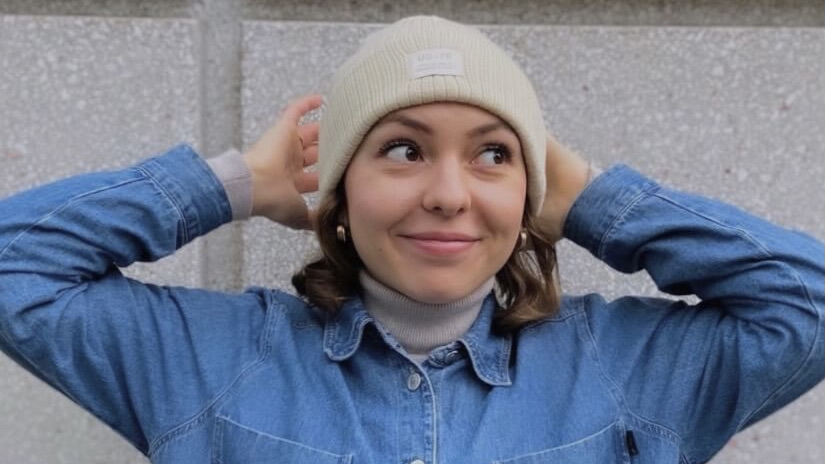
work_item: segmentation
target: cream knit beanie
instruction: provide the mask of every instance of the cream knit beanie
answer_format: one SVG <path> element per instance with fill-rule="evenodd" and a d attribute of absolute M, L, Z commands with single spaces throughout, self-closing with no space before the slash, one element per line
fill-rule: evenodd
<path fill-rule="evenodd" d="M 403 19 L 368 36 L 360 49 L 339 68 L 324 99 L 324 111 L 320 122 L 319 159 L 320 192 L 324 195 L 333 191 L 342 177 L 351 158 L 372 126 L 388 113 L 407 107 L 434 102 L 459 102 L 474 105 L 495 114 L 510 125 L 520 138 L 527 171 L 529 205 L 534 213 L 540 212 L 545 192 L 545 159 L 546 131 L 537 97 L 527 77 L 516 63 L 498 46 L 477 29 L 436 17 L 417 16 Z"/>

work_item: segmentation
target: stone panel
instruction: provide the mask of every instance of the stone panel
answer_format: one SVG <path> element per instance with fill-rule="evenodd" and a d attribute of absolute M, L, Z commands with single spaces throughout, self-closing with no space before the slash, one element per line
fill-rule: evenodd
<path fill-rule="evenodd" d="M 200 141 L 199 58 L 197 26 L 193 21 L 1 16 L 0 22 L 0 92 L 4 106 L 0 116 L 0 195 L 8 195 L 19 190 L 77 173 L 123 167 L 180 143 L 188 143 L 197 147 Z M 195 244 L 191 244 L 174 258 L 151 266 L 138 265 L 126 272 L 141 279 L 161 283 L 198 284 L 200 277 Z"/>
<path fill-rule="evenodd" d="M 123 167 L 182 142 L 200 144 L 200 81 L 199 36 L 196 22 L 185 20 L 149 20 L 66 17 L 0 16 L 0 167 L 0 196 L 76 173 Z M 147 460 L 109 429 L 2 356 L 0 368 L 0 462 L 17 464 L 97 462 L 139 463 Z M 126 269 L 126 274 L 149 282 L 200 285 L 200 243 L 192 243 L 174 257 L 150 266 L 140 265 Z"/>
<path fill-rule="evenodd" d="M 622 161 L 669 185 L 723 199 L 779 223 L 797 227 L 821 239 L 825 238 L 825 204 L 821 200 L 821 180 L 824 176 L 825 102 L 825 30 L 818 29 L 550 27 L 546 26 L 491 26 L 484 29 L 522 64 L 534 82 L 544 108 L 547 125 L 560 140 L 604 168 Z M 248 146 L 275 118 L 287 101 L 306 92 L 322 92 L 334 68 L 357 47 L 360 40 L 378 26 L 359 24 L 245 22 L 243 36 L 242 104 L 243 108 L 243 141 Z M 825 450 L 819 438 L 825 431 L 821 416 L 822 386 L 800 401 L 736 438 L 714 463 L 822 462 Z M 244 279 L 247 283 L 291 289 L 288 279 L 316 246 L 310 234 L 291 231 L 259 219 L 245 225 Z M 611 297 L 629 293 L 659 295 L 647 275 L 622 276 L 593 259 L 586 253 L 567 242 L 560 244 L 560 266 L 565 290 L 574 293 L 597 291 Z"/>
<path fill-rule="evenodd" d="M 390 22 L 405 16 L 420 14 L 433 14 L 473 24 L 509 24 L 660 26 L 670 25 L 711 27 L 720 26 L 761 26 L 782 27 L 795 26 L 820 27 L 825 25 L 825 4 L 816 0 L 734 0 L 718 1 L 696 0 L 464 0 L 415 0 L 403 2 L 363 0 L 308 0 L 300 2 L 286 2 L 275 0 L 247 0 L 244 5 L 245 17 L 261 20 L 284 20 L 358 22 Z"/>
<path fill-rule="evenodd" d="M 4 0 L 0 5 L 0 14 L 81 15 L 158 17 L 201 17 L 203 11 L 214 10 L 206 15 L 217 23 L 225 21 L 219 11 L 229 7 L 247 19 L 355 22 L 389 22 L 412 14 L 435 14 L 465 22 L 499 24 L 644 25 L 815 27 L 825 26 L 825 4 L 818 0 L 733 0 L 719 1 L 697 0 L 540 0 L 409 0 L 404 2 L 365 0 L 310 0 L 286 2 L 279 0 L 245 0 L 230 2 L 222 0 L 106 0 L 77 0 L 57 2 L 48 0 Z"/>

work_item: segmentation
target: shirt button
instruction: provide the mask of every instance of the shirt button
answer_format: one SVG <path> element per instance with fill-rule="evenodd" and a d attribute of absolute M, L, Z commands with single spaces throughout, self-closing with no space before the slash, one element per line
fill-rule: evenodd
<path fill-rule="evenodd" d="M 407 383 L 407 388 L 412 391 L 414 391 L 418 389 L 421 383 L 421 377 L 417 372 L 413 372 L 408 376 Z M 422 460 L 416 460 L 410 464 L 424 464 Z"/>
<path fill-rule="evenodd" d="M 408 464 L 426 464 L 423 460 L 417 459 L 412 461 Z"/>

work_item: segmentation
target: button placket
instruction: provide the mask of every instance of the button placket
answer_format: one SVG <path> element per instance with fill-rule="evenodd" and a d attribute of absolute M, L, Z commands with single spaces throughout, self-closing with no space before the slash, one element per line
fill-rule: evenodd
<path fill-rule="evenodd" d="M 415 437 L 399 450 L 404 458 L 403 464 L 426 464 L 430 461 L 426 457 L 432 455 L 436 433 L 435 418 L 435 400 L 426 370 L 420 370 L 414 367 L 408 367 L 401 375 L 406 375 L 402 381 L 408 392 L 404 394 L 405 412 L 405 418 L 402 422 L 403 428 L 400 432 L 407 437 Z"/>

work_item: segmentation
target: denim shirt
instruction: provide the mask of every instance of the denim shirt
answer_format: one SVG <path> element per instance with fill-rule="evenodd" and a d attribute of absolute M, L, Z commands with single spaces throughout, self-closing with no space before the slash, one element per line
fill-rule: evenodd
<path fill-rule="evenodd" d="M 701 303 L 633 297 L 607 301 L 598 295 L 566 296 L 558 315 L 504 335 L 490 330 L 497 303 L 489 296 L 472 328 L 458 341 L 435 350 L 421 366 L 412 361 L 395 339 L 372 319 L 355 296 L 333 317 L 323 317 L 303 300 L 275 290 L 253 288 L 238 294 L 145 284 L 123 277 L 116 267 L 160 258 L 231 219 L 230 205 L 218 178 L 190 148 L 182 146 L 125 170 L 76 176 L 0 201 L 0 347 L 17 362 L 111 426 L 158 464 L 247 463 L 690 463 L 707 461 L 733 434 L 793 400 L 825 377 L 823 332 L 824 246 L 810 237 L 778 227 L 719 202 L 666 189 L 625 166 L 613 167 L 594 180 L 574 204 L 565 226 L 565 236 L 620 272 L 647 271 L 662 290 L 675 295 L 696 294 Z"/>

